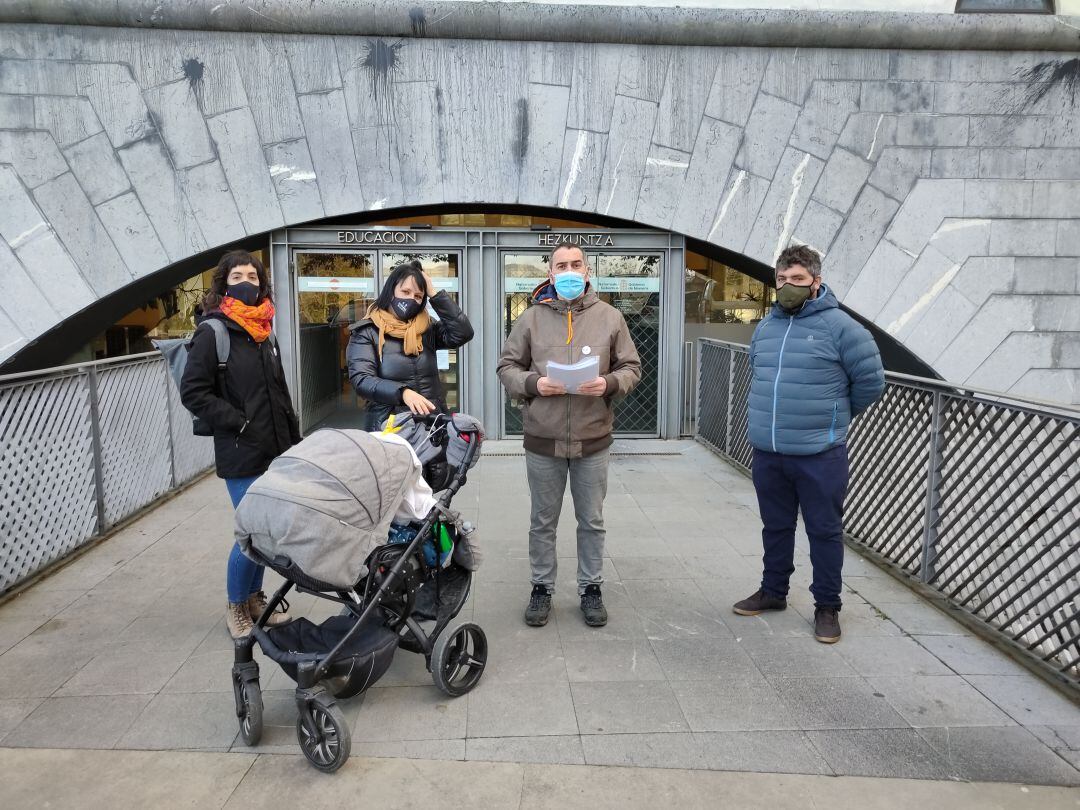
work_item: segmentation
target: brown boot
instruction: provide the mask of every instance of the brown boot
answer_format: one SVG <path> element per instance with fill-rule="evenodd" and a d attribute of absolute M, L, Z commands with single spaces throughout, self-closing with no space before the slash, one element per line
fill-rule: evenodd
<path fill-rule="evenodd" d="M 268 605 L 268 599 L 263 590 L 250 595 L 246 604 L 250 619 L 252 623 L 256 623 Z M 287 615 L 288 605 L 283 599 L 269 618 L 266 624 L 267 627 L 276 627 L 290 622 L 293 618 Z"/>
<path fill-rule="evenodd" d="M 247 603 L 228 603 L 226 617 L 227 627 L 231 637 L 235 640 L 241 639 L 247 637 L 250 633 L 253 625 L 248 610 Z"/>

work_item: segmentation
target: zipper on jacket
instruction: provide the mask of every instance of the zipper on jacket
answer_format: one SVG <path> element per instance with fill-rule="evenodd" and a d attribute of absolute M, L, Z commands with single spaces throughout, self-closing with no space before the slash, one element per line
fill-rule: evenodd
<path fill-rule="evenodd" d="M 835 432 L 837 416 L 838 403 L 834 401 L 832 417 L 829 433 L 829 438 L 830 444 L 835 441 Z"/>
<path fill-rule="evenodd" d="M 793 316 L 789 321 L 780 349 L 778 357 L 778 363 L 776 375 L 774 382 L 773 403 L 772 413 L 771 434 L 773 452 L 778 452 L 776 442 L 776 429 L 778 389 L 782 367 L 783 354 L 788 336 L 791 328 L 794 322 Z"/>

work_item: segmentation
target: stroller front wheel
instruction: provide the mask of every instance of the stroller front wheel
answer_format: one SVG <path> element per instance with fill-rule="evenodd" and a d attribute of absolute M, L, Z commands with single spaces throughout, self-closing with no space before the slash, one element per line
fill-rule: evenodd
<path fill-rule="evenodd" d="M 485 632 L 476 623 L 464 623 L 452 628 L 446 629 L 437 637 L 432 654 L 431 671 L 434 683 L 441 691 L 450 696 L 461 696 L 472 690 L 478 683 L 486 666 L 488 647 Z"/>
<path fill-rule="evenodd" d="M 349 757 L 351 749 L 351 736 L 343 713 L 333 698 L 326 694 L 317 696 L 310 704 L 311 721 L 314 729 L 306 728 L 303 716 L 297 719 L 297 735 L 302 752 L 312 766 L 323 772 L 330 773 L 340 768 Z"/>
<path fill-rule="evenodd" d="M 237 713 L 241 736 L 247 746 L 252 747 L 258 745 L 263 732 L 263 702 L 260 684 L 257 679 L 247 680 L 238 677 L 235 686 L 235 694 L 237 705 Z"/>

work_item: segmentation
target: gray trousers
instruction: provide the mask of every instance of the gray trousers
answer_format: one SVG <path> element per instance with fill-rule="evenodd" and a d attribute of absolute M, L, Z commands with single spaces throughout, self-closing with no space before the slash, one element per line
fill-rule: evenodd
<path fill-rule="evenodd" d="M 532 585 L 543 584 L 553 593 L 557 572 L 556 534 L 568 475 L 577 521 L 577 578 L 579 595 L 590 584 L 601 584 L 605 536 L 603 520 L 603 505 L 607 490 L 609 458 L 609 448 L 590 456 L 576 459 L 554 458 L 526 451 L 526 468 L 531 497 L 531 522 L 529 541 Z"/>

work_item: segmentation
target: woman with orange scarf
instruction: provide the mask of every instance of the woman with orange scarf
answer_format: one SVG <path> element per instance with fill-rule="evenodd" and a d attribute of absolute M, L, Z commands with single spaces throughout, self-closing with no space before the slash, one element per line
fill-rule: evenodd
<path fill-rule="evenodd" d="M 391 413 L 407 410 L 417 414 L 446 411 L 445 392 L 438 371 L 437 350 L 460 348 L 473 338 L 473 329 L 468 319 L 447 292 L 437 290 L 418 260 L 397 265 L 389 275 L 378 298 L 365 317 L 353 326 L 347 354 L 349 376 L 358 394 L 368 402 L 366 429 L 376 430 Z M 428 303 L 437 316 L 437 320 L 428 314 Z"/>
<path fill-rule="evenodd" d="M 225 253 L 212 277 L 211 288 L 204 297 L 196 331 L 190 343 L 180 396 L 185 407 L 213 428 L 217 476 L 223 478 L 235 508 L 251 484 L 267 469 L 273 459 L 300 440 L 299 424 L 291 402 L 275 340 L 271 339 L 274 308 L 268 276 L 260 260 L 244 250 Z M 234 639 L 249 634 L 253 623 L 266 607 L 267 599 L 262 589 L 263 567 L 246 557 L 234 542 L 229 558 L 227 572 L 227 626 Z M 230 341 L 227 362 L 223 370 L 219 368 L 215 332 L 202 322 L 214 318 L 224 323 Z M 274 626 L 289 620 L 284 611 L 275 612 L 269 623 Z"/>

